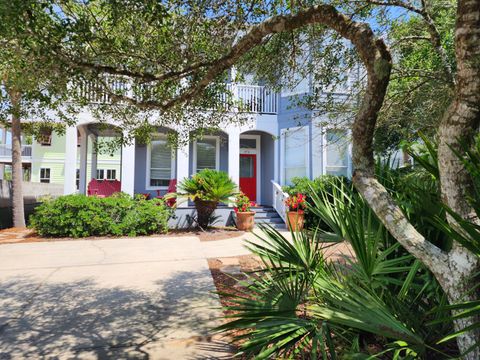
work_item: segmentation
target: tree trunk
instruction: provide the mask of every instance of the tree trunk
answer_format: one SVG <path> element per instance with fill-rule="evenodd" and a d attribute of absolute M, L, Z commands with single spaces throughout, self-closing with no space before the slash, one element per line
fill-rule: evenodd
<path fill-rule="evenodd" d="M 447 295 L 451 304 L 468 300 L 478 300 L 478 294 L 470 292 L 474 287 L 472 276 L 479 268 L 479 257 L 455 243 L 449 254 L 429 242 L 413 227 L 387 191 L 375 178 L 371 146 L 373 142 L 373 136 L 370 130 L 375 124 L 378 104 L 372 101 L 368 93 L 373 83 L 369 79 L 376 76 L 367 65 L 367 72 L 369 80 L 367 93 L 363 99 L 361 108 L 355 119 L 353 130 L 353 159 L 355 170 L 353 180 L 356 187 L 392 235 L 413 255 L 424 263 L 433 273 Z M 472 210 L 465 199 L 471 186 L 471 181 L 463 166 L 451 149 L 460 150 L 459 138 L 466 137 L 466 141 L 471 141 L 480 120 L 480 37 L 480 0 L 459 0 L 457 14 L 456 39 L 456 53 L 458 68 L 455 99 L 443 118 L 439 131 L 439 164 L 442 195 L 445 204 L 465 218 L 471 219 Z M 456 339 L 461 352 L 465 352 L 480 339 L 478 331 L 467 331 Z M 460 330 L 478 321 L 475 317 L 456 321 L 454 325 L 456 329 Z M 468 353 L 464 359 L 480 359 L 480 348 Z M 376 100 L 384 98 L 385 93 L 381 87 L 377 87 Z"/>
<path fill-rule="evenodd" d="M 443 202 L 464 219 L 478 223 L 478 218 L 467 200 L 472 193 L 473 187 L 473 181 L 456 153 L 463 153 L 463 145 L 470 146 L 473 142 L 480 123 L 480 0 L 458 0 L 456 31 L 455 35 L 457 67 L 455 98 L 442 119 L 438 132 L 439 136 L 438 161 L 442 196 Z M 470 301 L 479 299 L 478 289 L 473 291 L 476 287 L 473 281 L 472 276 L 480 271 L 480 254 L 474 254 L 455 243 L 449 255 L 452 276 L 442 286 L 447 294 L 451 303 Z M 480 330 L 463 333 L 457 340 L 459 347 L 462 352 L 468 349 L 480 340 Z M 456 330 L 460 330 L 472 324 L 480 322 L 480 317 L 457 320 L 454 325 Z M 468 359 L 480 359 L 480 347 L 468 355 Z M 449 217 L 450 224 L 455 227 L 455 221 Z"/>
<path fill-rule="evenodd" d="M 20 103 L 20 94 L 13 90 L 10 94 L 10 99 L 12 107 L 12 199 L 13 225 L 16 227 L 25 227 L 24 202 L 22 185 L 23 179 L 22 159 L 21 136 Z"/>

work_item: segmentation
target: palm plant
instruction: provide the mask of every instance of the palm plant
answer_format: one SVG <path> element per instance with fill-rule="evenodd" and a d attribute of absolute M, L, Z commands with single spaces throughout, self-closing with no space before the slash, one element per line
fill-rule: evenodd
<path fill-rule="evenodd" d="M 225 172 L 208 169 L 204 169 L 190 178 L 184 179 L 178 186 L 178 195 L 187 197 L 194 201 L 197 211 L 197 224 L 203 229 L 207 228 L 211 222 L 212 216 L 219 203 L 223 202 L 227 202 L 238 192 L 235 184 Z"/>
<path fill-rule="evenodd" d="M 363 199 L 349 186 L 335 180 L 331 191 L 311 192 L 312 200 L 311 210 L 331 231 L 317 229 L 312 233 L 292 234 L 293 240 L 289 240 L 272 228 L 263 228 L 264 235 L 260 237 L 260 242 L 250 243 L 248 247 L 264 261 L 265 269 L 261 274 L 253 274 L 246 280 L 244 293 L 229 300 L 234 304 L 228 309 L 234 311 L 233 320 L 221 327 L 222 331 L 243 329 L 242 335 L 235 337 L 243 353 L 258 358 L 292 357 L 302 354 L 310 358 L 328 358 L 365 353 L 370 345 L 375 346 L 382 355 L 390 351 L 395 358 L 450 358 L 450 343 L 437 345 L 442 336 L 452 328 L 449 322 L 435 322 L 447 314 L 447 310 L 431 314 L 431 308 L 440 308 L 446 304 L 446 298 L 433 276 L 420 264 L 395 243 Z M 324 244 L 315 239 L 323 239 L 339 241 L 346 240 L 352 248 L 356 258 L 346 260 L 345 264 L 330 264 L 323 255 Z"/>

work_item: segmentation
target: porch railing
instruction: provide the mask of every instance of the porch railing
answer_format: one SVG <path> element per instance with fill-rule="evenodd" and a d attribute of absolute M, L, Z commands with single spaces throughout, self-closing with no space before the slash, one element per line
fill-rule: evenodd
<path fill-rule="evenodd" d="M 233 99 L 239 101 L 241 111 L 256 113 L 276 114 L 278 110 L 278 94 L 264 86 L 236 84 L 227 84 L 226 89 L 233 94 Z M 112 102 L 113 98 L 112 94 L 117 94 L 122 95 L 133 96 L 132 88 L 126 80 L 112 78 L 108 79 L 103 82 L 95 81 L 91 81 L 80 83 L 77 88 L 78 94 L 81 98 L 92 104 L 107 104 Z M 150 93 L 150 87 L 147 85 L 143 85 L 140 92 L 146 96 Z M 220 102 L 227 103 L 227 93 L 220 97 Z"/>
<path fill-rule="evenodd" d="M 11 144 L 0 144 L 0 157 L 5 158 L 9 158 L 7 159 L 11 160 L 12 152 L 12 148 Z M 30 145 L 22 145 L 22 157 L 31 157 L 32 155 L 32 146 Z"/>
<path fill-rule="evenodd" d="M 286 199 L 290 196 L 289 195 L 283 191 L 282 187 L 277 183 L 273 180 L 271 180 L 271 181 L 273 188 L 273 201 L 272 205 L 273 207 L 283 220 L 286 224 L 287 222 L 287 208 L 285 204 Z"/>

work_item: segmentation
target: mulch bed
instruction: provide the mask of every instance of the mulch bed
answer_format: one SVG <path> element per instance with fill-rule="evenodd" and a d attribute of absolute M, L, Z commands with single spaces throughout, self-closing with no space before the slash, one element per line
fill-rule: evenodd
<path fill-rule="evenodd" d="M 128 238 L 130 237 L 108 236 L 96 237 L 96 236 L 80 238 L 52 238 L 42 237 L 36 234 L 34 230 L 27 228 L 11 227 L 13 228 L 1 229 L 0 232 L 0 244 L 26 243 L 37 242 L 67 241 L 82 240 L 103 240 L 115 238 Z M 186 229 L 185 230 L 179 229 L 170 230 L 168 234 L 157 234 L 145 236 L 135 236 L 138 237 L 158 237 L 181 236 L 194 236 L 199 237 L 200 241 L 212 241 L 225 240 L 241 236 L 245 233 L 234 228 L 222 228 L 213 228 L 206 231 Z"/>

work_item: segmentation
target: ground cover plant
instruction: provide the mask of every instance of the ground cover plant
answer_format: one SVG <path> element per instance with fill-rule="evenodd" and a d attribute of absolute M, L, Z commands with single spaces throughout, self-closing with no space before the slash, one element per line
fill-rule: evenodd
<path fill-rule="evenodd" d="M 80 237 L 113 235 L 120 236 L 124 235 L 131 236 L 168 232 L 168 220 L 173 214 L 171 208 L 165 205 L 164 201 L 160 199 L 147 200 L 143 197 L 133 198 L 126 194 L 118 193 L 106 198 L 81 195 L 69 195 L 46 201 L 37 207 L 34 213 L 30 218 L 30 225 L 40 236 L 59 237 Z"/>

